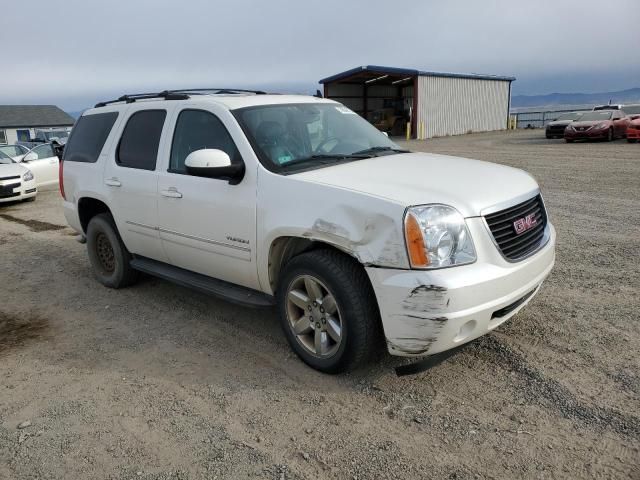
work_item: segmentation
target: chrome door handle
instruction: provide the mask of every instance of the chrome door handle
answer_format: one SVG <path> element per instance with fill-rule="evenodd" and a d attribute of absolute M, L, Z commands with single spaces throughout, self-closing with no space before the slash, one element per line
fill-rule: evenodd
<path fill-rule="evenodd" d="M 106 179 L 105 181 L 106 186 L 119 187 L 122 185 L 120 181 L 117 178 L 113 177 L 109 179 Z"/>
<path fill-rule="evenodd" d="M 175 187 L 171 187 L 166 190 L 161 190 L 161 195 L 171 198 L 182 198 L 183 196 Z"/>

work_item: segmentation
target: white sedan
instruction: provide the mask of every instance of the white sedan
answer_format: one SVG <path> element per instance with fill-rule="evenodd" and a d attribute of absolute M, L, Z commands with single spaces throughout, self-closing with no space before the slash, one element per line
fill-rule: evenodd
<path fill-rule="evenodd" d="M 46 143 L 36 146 L 22 157 L 20 163 L 25 167 L 32 171 L 35 176 L 35 180 L 38 187 L 56 184 L 59 182 L 59 160 L 54 151 L 51 144 Z"/>
<path fill-rule="evenodd" d="M 28 169 L 15 161 L 10 157 L 0 151 L 0 203 L 18 200 L 34 200 L 37 193 L 37 188 L 34 174 Z"/>

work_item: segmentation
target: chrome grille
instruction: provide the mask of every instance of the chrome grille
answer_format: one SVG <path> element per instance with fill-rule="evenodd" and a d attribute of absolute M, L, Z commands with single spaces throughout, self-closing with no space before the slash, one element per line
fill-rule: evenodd
<path fill-rule="evenodd" d="M 541 197 L 537 195 L 529 200 L 492 214 L 483 216 L 498 247 L 504 256 L 510 260 L 519 260 L 531 254 L 541 247 L 547 222 L 547 215 Z M 516 222 L 521 226 L 526 218 L 535 219 L 529 223 L 527 228 L 518 234 Z"/>

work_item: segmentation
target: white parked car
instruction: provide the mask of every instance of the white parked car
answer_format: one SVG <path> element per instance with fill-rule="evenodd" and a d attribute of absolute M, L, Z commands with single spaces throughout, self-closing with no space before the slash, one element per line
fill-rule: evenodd
<path fill-rule="evenodd" d="M 37 189 L 33 173 L 29 170 L 15 161 L 0 150 L 0 203 L 22 200 L 35 200 L 37 193 Z"/>
<path fill-rule="evenodd" d="M 54 152 L 52 145 L 47 143 L 36 146 L 23 156 L 20 161 L 25 167 L 32 171 L 35 176 L 35 180 L 38 187 L 57 184 L 59 180 L 59 159 Z"/>
<path fill-rule="evenodd" d="M 86 236 L 89 259 L 98 281 L 114 289 L 132 284 L 141 271 L 251 306 L 277 305 L 285 335 L 294 351 L 313 368 L 330 373 L 352 368 L 369 358 L 384 337 L 390 354 L 414 357 L 429 356 L 455 348 L 492 330 L 516 314 L 537 293 L 554 264 L 555 229 L 550 224 L 537 182 L 525 171 L 486 162 L 432 154 L 406 152 L 347 107 L 330 100 L 304 97 L 228 91 L 175 91 L 154 95 L 128 96 L 117 101 L 101 103 L 81 116 L 67 144 L 61 173 L 65 215 L 70 225 Z"/>
<path fill-rule="evenodd" d="M 1 152 L 10 157 L 15 161 L 20 161 L 30 150 L 23 145 L 15 144 L 13 145 L 0 145 L 0 152 Z"/>

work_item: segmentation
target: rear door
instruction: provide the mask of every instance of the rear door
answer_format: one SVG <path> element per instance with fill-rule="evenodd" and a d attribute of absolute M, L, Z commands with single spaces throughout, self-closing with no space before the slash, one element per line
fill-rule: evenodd
<path fill-rule="evenodd" d="M 145 105 L 141 106 L 134 105 L 126 111 L 117 145 L 111 149 L 106 159 L 103 178 L 109 205 L 112 210 L 119 232 L 125 244 L 130 252 L 161 261 L 166 261 L 166 257 L 162 248 L 158 232 L 158 207 L 157 196 L 158 176 L 156 170 L 160 142 L 165 133 L 166 119 L 169 113 L 164 102 L 159 108 L 154 101 L 154 108 Z"/>
<path fill-rule="evenodd" d="M 234 163 L 244 162 L 238 146 L 250 149 L 240 129 L 228 110 L 208 103 L 200 107 L 181 108 L 177 113 L 174 132 L 167 146 L 167 157 L 163 161 L 163 167 L 159 173 L 159 197 L 160 237 L 171 264 L 202 274 L 258 290 L 255 243 L 256 235 L 256 169 L 247 169 L 243 180 L 234 186 L 226 180 L 193 176 L 185 170 L 185 159 L 191 152 L 202 149 L 217 149 L 225 151 Z"/>
<path fill-rule="evenodd" d="M 33 172 L 37 186 L 39 187 L 58 183 L 58 176 L 59 160 L 52 148 L 51 144 L 43 144 L 32 149 L 30 153 L 35 154 L 37 158 L 29 161 L 25 161 L 23 164 Z"/>

